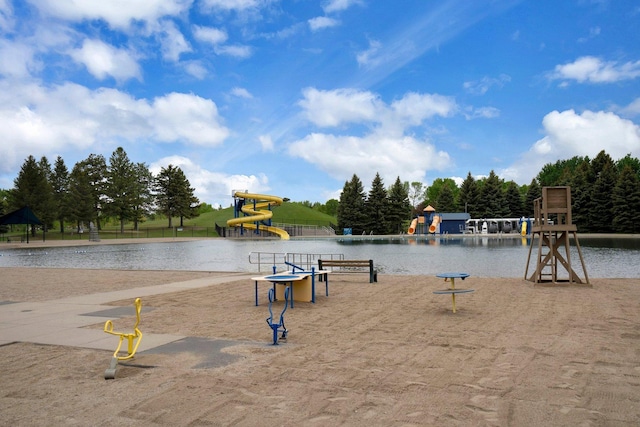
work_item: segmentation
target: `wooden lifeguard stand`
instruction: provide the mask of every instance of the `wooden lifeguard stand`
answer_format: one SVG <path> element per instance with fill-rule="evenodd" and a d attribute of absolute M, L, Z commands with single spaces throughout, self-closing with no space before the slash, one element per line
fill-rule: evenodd
<path fill-rule="evenodd" d="M 525 279 L 537 283 L 543 283 L 547 282 L 556 283 L 564 282 L 580 284 L 589 284 L 587 272 L 577 236 L 577 226 L 572 223 L 571 204 L 571 188 L 567 186 L 558 187 L 542 187 L 542 197 L 534 200 L 534 220 L 531 231 L 533 237 L 525 270 Z M 572 268 L 571 259 L 569 233 L 571 233 L 575 242 L 584 274 L 584 282 Z M 535 272 L 527 278 L 535 238 L 537 238 L 538 254 Z M 561 278 L 558 273 L 559 264 L 568 272 L 568 278 Z"/>

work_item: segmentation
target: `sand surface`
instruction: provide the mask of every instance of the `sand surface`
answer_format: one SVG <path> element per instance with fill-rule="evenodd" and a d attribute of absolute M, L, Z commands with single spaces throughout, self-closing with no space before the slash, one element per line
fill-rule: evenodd
<path fill-rule="evenodd" d="M 457 313 L 452 314 L 450 297 L 432 293 L 446 284 L 433 276 L 379 276 L 379 283 L 369 285 L 366 274 L 332 275 L 329 298 L 319 286 L 317 304 L 298 302 L 284 314 L 289 339 L 277 346 L 271 345 L 272 333 L 267 324 L 267 284 L 260 286 L 261 306 L 255 307 L 253 282 L 247 280 L 143 298 L 142 333 L 165 333 L 189 336 L 182 350 L 139 352 L 133 361 L 119 364 L 116 380 L 103 379 L 112 352 L 16 342 L 0 347 L 0 364 L 3 368 L 0 392 L 0 424 L 16 426 L 54 425 L 281 426 L 568 426 L 640 426 L 640 279 L 594 279 L 591 287 L 541 287 L 520 279 L 470 278 L 456 285 L 476 291 L 457 297 Z M 0 268 L 0 301 L 36 301 L 200 278 L 212 273 L 196 272 Z M 117 328 L 133 324 L 134 316 L 118 319 Z M 114 301 L 115 306 L 132 306 L 132 300 Z M 274 312 L 279 315 L 283 302 L 274 303 Z"/>

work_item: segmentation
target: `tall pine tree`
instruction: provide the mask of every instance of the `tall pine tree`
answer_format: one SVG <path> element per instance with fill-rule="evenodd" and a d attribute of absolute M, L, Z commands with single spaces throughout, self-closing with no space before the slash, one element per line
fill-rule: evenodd
<path fill-rule="evenodd" d="M 388 233 L 388 225 L 387 221 L 388 209 L 388 196 L 382 179 L 377 172 L 376 175 L 372 182 L 371 188 L 369 192 L 368 197 L 365 203 L 366 219 L 366 231 L 378 235 L 383 235 Z"/>
<path fill-rule="evenodd" d="M 405 229 L 405 224 L 410 220 L 412 209 L 407 188 L 402 182 L 398 176 L 393 185 L 388 189 L 388 198 L 389 202 L 387 218 L 388 222 L 388 231 L 393 234 L 401 234 Z"/>
<path fill-rule="evenodd" d="M 355 173 L 351 180 L 346 182 L 340 197 L 337 214 L 338 228 L 342 231 L 347 228 L 351 228 L 353 234 L 363 234 L 366 223 L 366 216 L 365 207 L 366 195 L 361 181 Z"/>

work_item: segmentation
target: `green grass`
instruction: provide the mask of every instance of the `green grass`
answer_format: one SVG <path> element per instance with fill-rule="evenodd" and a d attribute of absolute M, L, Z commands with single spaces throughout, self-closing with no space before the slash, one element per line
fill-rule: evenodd
<path fill-rule="evenodd" d="M 99 235 L 101 240 L 116 239 L 178 237 L 217 237 L 215 230 L 216 224 L 222 227 L 226 226 L 227 220 L 234 217 L 234 210 L 232 206 L 224 209 L 204 213 L 194 218 L 184 220 L 182 231 L 177 231 L 180 224 L 180 218 L 173 218 L 172 223 L 173 228 L 168 228 L 168 218 L 160 218 L 149 220 L 139 224 L 139 231 L 133 231 L 133 223 L 125 223 L 125 232 L 121 234 L 119 222 L 114 220 L 102 225 Z M 274 208 L 272 222 L 302 225 L 328 226 L 337 223 L 336 218 L 312 209 L 297 203 L 286 203 Z M 57 222 L 53 229 L 48 231 L 46 235 L 46 240 L 89 240 L 89 229 L 81 234 L 75 232 L 71 233 L 72 229 L 67 225 L 64 235 L 60 233 Z M 19 241 L 24 235 L 24 225 L 16 227 L 12 232 L 0 236 L 3 241 L 8 238 Z M 29 236 L 30 240 L 42 240 L 42 233 L 38 232 L 35 237 Z"/>
<path fill-rule="evenodd" d="M 337 222 L 336 218 L 296 203 L 285 203 L 283 205 L 273 208 L 273 216 L 272 221 L 276 223 L 286 223 L 302 225 L 321 225 L 326 226 Z M 232 206 L 227 208 L 205 213 L 195 218 L 183 220 L 183 226 L 214 227 L 216 223 L 220 226 L 225 226 L 228 219 L 234 218 L 234 210 Z M 140 227 L 168 227 L 168 218 L 162 218 L 143 222 Z M 172 222 L 172 226 L 180 226 L 179 218 L 174 218 Z M 119 224 L 110 224 L 109 226 L 119 230 Z"/>

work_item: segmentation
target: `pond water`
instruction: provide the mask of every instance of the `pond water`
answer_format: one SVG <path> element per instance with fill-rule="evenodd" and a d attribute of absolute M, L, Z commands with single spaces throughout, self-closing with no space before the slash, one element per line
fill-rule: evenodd
<path fill-rule="evenodd" d="M 380 274 L 433 275 L 440 272 L 461 271 L 483 277 L 523 277 L 529 253 L 530 239 L 515 238 L 477 237 L 416 238 L 404 236 L 395 238 L 344 238 L 297 240 L 243 240 L 213 239 L 182 242 L 104 245 L 67 247 L 0 249 L 0 267 L 20 266 L 29 267 L 154 270 L 184 270 L 199 271 L 270 272 L 273 258 L 280 264 L 287 253 L 294 262 L 299 263 L 306 257 L 316 264 L 314 255 L 332 255 L 343 254 L 345 259 L 372 259 Z M 589 278 L 640 278 L 640 239 L 592 238 L 579 238 Z M 571 246 L 572 267 L 580 277 L 584 277 L 576 247 Z M 529 274 L 535 269 L 537 246 L 536 239 L 529 267 Z"/>

